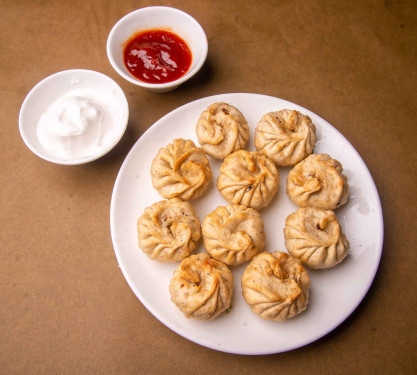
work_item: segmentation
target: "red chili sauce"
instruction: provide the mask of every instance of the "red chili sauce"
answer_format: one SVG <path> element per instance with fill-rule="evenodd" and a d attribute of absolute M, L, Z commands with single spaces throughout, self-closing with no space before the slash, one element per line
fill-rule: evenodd
<path fill-rule="evenodd" d="M 191 51 L 185 42 L 177 35 L 171 32 L 163 30 L 148 30 L 134 35 L 128 40 L 124 50 L 124 62 L 126 67 L 135 78 L 148 83 L 164 83 L 173 81 L 184 75 L 190 67 L 192 59 Z"/>

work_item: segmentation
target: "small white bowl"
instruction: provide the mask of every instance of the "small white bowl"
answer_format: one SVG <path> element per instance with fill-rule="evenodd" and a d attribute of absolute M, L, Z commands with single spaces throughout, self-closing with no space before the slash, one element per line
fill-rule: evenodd
<path fill-rule="evenodd" d="M 171 91 L 196 74 L 205 62 L 208 50 L 208 44 L 206 35 L 202 27 L 193 17 L 182 11 L 174 8 L 161 6 L 153 6 L 139 9 L 128 14 L 119 20 L 112 29 L 107 40 L 107 54 L 110 62 L 113 67 L 123 78 L 132 83 L 142 87 L 150 91 L 159 93 Z M 169 31 L 174 33 L 181 37 L 188 45 L 192 54 L 192 60 L 191 65 L 187 73 L 176 80 L 167 83 L 153 84 L 141 81 L 134 77 L 126 68 L 123 59 L 123 53 L 125 42 L 134 34 L 141 31 L 151 30 L 152 29 L 160 29 Z"/>
<path fill-rule="evenodd" d="M 122 137 L 126 129 L 129 116 L 129 111 L 127 99 L 123 91 L 117 83 L 106 75 L 95 71 L 79 69 L 58 72 L 40 81 L 28 94 L 24 100 L 19 115 L 19 128 L 22 139 L 29 149 L 38 156 L 50 162 L 66 165 L 75 165 L 87 163 L 97 159 L 109 152 L 119 141 Z M 44 111 L 54 102 L 70 91 L 82 89 L 98 90 L 105 97 L 111 98 L 106 101 L 106 110 L 113 114 L 113 119 L 111 133 L 107 133 L 100 148 L 91 152 L 71 158 L 59 156 L 42 146 L 37 134 L 37 129 L 39 120 Z"/>

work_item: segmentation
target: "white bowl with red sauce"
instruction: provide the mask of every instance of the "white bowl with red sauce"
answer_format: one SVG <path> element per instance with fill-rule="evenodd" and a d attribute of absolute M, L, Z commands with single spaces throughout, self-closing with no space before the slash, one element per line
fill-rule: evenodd
<path fill-rule="evenodd" d="M 153 92 L 161 93 L 173 90 L 196 74 L 203 65 L 207 57 L 208 45 L 206 34 L 200 24 L 188 14 L 175 8 L 160 6 L 153 6 L 136 10 L 128 14 L 119 20 L 112 29 L 107 40 L 107 55 L 112 66 L 123 78 L 132 83 Z M 187 58 L 187 48 L 190 54 Z M 137 62 L 131 59 L 137 57 Z"/>

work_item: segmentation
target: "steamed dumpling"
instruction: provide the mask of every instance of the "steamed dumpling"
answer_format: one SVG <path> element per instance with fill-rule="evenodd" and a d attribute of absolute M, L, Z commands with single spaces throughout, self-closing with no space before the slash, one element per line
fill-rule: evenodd
<path fill-rule="evenodd" d="M 264 154 L 273 160 L 279 166 L 293 166 L 311 154 L 316 143 L 316 138 L 315 134 L 316 128 L 309 117 L 295 110 L 284 109 L 279 111 L 267 113 L 262 117 L 257 126 L 255 132 L 255 147 Z"/>
<path fill-rule="evenodd" d="M 306 309 L 308 303 L 310 283 L 310 279 L 307 272 L 297 259 L 286 253 L 277 251 L 273 254 L 267 252 L 263 252 L 255 256 L 244 272 L 241 280 L 243 297 L 249 305 L 254 313 L 266 320 L 283 321 L 300 313 Z"/>
<path fill-rule="evenodd" d="M 325 209 L 334 209 L 346 203 L 348 196 L 349 188 L 346 176 L 342 174 L 343 168 L 341 163 L 326 154 L 312 154 L 298 164 L 289 172 L 287 180 L 287 193 L 292 201 L 300 207 L 307 207 L 307 206 Z"/>
<path fill-rule="evenodd" d="M 229 203 L 236 204 L 241 204 L 256 209 L 260 209 L 267 206 L 271 201 L 278 189 L 279 179 L 279 174 L 274 162 L 261 153 L 256 151 L 250 152 L 245 150 L 241 150 L 233 153 L 225 159 L 220 168 L 220 173 L 217 180 L 217 187 L 221 194 Z"/>
<path fill-rule="evenodd" d="M 183 260 L 186 257 L 194 250 L 201 235 L 201 227 L 199 218 L 190 203 L 177 198 L 172 199 L 155 203 L 146 208 L 144 212 L 137 222 L 138 240 L 139 247 L 152 259 L 162 262 L 174 262 Z"/>
<path fill-rule="evenodd" d="M 175 272 L 169 286 L 169 290 L 172 302 L 189 318 L 201 320 L 211 320 L 215 318 L 230 307 L 233 290 L 233 275 L 226 265 L 221 262 L 211 259 L 208 254 L 196 254 L 184 259 Z"/>
<path fill-rule="evenodd" d="M 261 215 L 255 210 L 242 205 L 228 205 L 224 207 L 219 205 L 215 210 L 205 217 L 202 227 L 204 246 L 207 252 L 215 259 L 223 262 L 228 265 L 237 265 L 250 260 L 263 249 L 265 242 L 264 224 Z"/>
<path fill-rule="evenodd" d="M 284 230 L 285 240 L 285 244 L 289 253 L 298 259 L 306 266 L 314 269 L 329 268 L 334 266 L 342 261 L 346 256 L 350 247 L 349 243 L 343 233 L 336 216 L 333 211 L 309 207 L 307 208 L 301 208 L 287 217 Z"/>
<path fill-rule="evenodd" d="M 164 198 L 169 199 L 175 197 L 179 197 L 184 200 L 188 200 L 198 198 L 206 189 L 212 178 L 212 173 L 207 156 L 203 150 L 197 147 L 191 140 L 175 139 L 172 143 L 161 149 L 153 160 L 151 167 L 151 171 L 152 183 L 154 187 Z"/>
<path fill-rule="evenodd" d="M 226 103 L 214 103 L 207 108 L 201 115 L 196 126 L 196 130 L 198 141 L 205 152 L 212 157 L 219 159 L 223 159 L 233 152 L 245 148 L 247 142 L 249 137 L 249 128 L 246 119 L 238 109 Z"/>

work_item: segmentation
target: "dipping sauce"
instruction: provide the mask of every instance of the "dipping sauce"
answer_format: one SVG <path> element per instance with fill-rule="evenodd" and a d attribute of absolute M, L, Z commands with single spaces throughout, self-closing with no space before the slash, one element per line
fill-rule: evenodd
<path fill-rule="evenodd" d="M 40 117 L 36 131 L 39 142 L 47 151 L 64 160 L 69 160 L 91 156 L 96 154 L 109 145 L 113 141 L 114 135 L 117 130 L 116 124 L 118 120 L 111 111 L 112 106 L 111 101 L 116 99 L 111 96 L 98 90 L 88 89 L 77 89 L 69 92 L 56 100 L 44 111 Z"/>
<path fill-rule="evenodd" d="M 191 65 L 192 57 L 191 51 L 183 39 L 171 32 L 163 30 L 148 30 L 134 35 L 128 40 L 124 50 L 124 62 L 126 67 L 135 78 L 148 83 L 165 83 L 174 81 L 184 75 L 189 69 Z"/>

